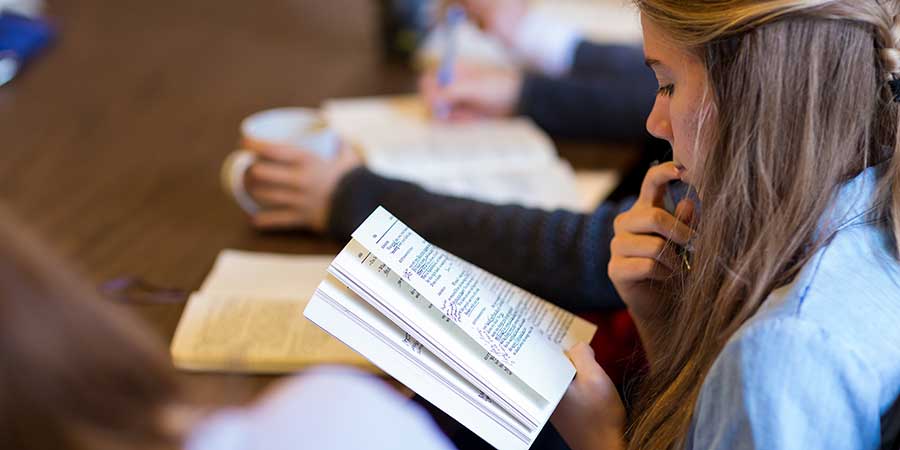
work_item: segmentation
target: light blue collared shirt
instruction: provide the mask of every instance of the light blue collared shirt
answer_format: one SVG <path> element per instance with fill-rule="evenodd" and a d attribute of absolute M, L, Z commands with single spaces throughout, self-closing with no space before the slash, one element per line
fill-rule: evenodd
<path fill-rule="evenodd" d="M 876 168 L 870 168 L 842 187 L 819 231 L 838 230 L 832 240 L 812 257 L 792 283 L 771 293 L 760 311 L 731 338 L 714 363 L 702 386 L 687 443 L 689 449 L 874 449 L 880 445 L 880 417 L 900 395 L 900 265 L 892 255 L 890 241 L 883 223 L 875 222 L 871 216 L 877 183 Z"/>

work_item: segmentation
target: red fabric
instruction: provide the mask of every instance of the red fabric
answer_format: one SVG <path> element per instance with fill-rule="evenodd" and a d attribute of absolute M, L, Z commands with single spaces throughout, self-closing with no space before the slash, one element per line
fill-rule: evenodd
<path fill-rule="evenodd" d="M 619 310 L 578 314 L 583 318 L 597 325 L 598 329 L 590 344 L 595 354 L 595 358 L 616 385 L 621 385 L 626 369 L 643 367 L 645 362 L 637 330 L 631 317 L 626 309 Z"/>

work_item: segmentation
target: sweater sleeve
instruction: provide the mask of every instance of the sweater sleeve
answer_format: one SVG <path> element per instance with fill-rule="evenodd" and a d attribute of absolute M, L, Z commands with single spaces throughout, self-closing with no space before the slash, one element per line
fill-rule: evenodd
<path fill-rule="evenodd" d="M 519 113 L 530 117 L 542 128 L 552 135 L 559 137 L 613 140 L 628 140 L 646 137 L 644 125 L 655 101 L 656 79 L 653 74 L 644 64 L 644 56 L 639 47 L 620 45 L 604 45 L 581 41 L 577 48 L 570 76 L 558 78 L 532 74 L 526 75 L 519 97 Z"/>
<path fill-rule="evenodd" d="M 645 67 L 642 53 L 636 47 L 593 44 L 583 40 L 577 50 L 572 75 L 561 78 L 532 74 L 526 75 L 520 94 L 518 109 L 521 114 L 531 117 L 539 126 L 555 137 L 584 138 L 619 141 L 646 138 L 645 123 L 655 100 L 656 81 L 651 71 Z"/>
<path fill-rule="evenodd" d="M 635 45 L 607 44 L 596 43 L 586 40 L 581 40 L 575 48 L 570 75 L 581 77 L 607 76 L 631 79 L 637 75 L 643 74 L 653 79 L 652 71 L 646 66 L 644 54 L 640 46 Z"/>
<path fill-rule="evenodd" d="M 622 141 L 646 138 L 645 122 L 653 106 L 655 90 L 655 81 L 652 75 L 636 74 L 631 78 L 602 77 L 586 78 L 552 78 L 528 73 L 524 79 L 519 99 L 518 112 L 531 118 L 543 129 L 555 137 L 615 141 Z"/>
<path fill-rule="evenodd" d="M 630 202 L 604 204 L 591 214 L 581 214 L 562 210 L 548 211 L 511 205 L 496 205 L 431 193 L 414 184 L 384 178 L 360 167 L 343 178 L 333 198 L 329 224 L 329 234 L 344 242 L 375 208 L 381 205 L 432 243 L 476 265 L 566 309 L 580 311 L 622 307 L 622 303 L 607 274 L 613 220 L 619 212 L 630 206 Z"/>

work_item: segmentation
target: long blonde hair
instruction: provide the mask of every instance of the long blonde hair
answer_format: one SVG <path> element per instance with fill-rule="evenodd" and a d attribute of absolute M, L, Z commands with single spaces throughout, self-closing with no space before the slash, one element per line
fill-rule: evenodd
<path fill-rule="evenodd" d="M 695 53 L 707 68 L 712 112 L 705 126 L 698 190 L 703 202 L 699 215 L 692 272 L 683 274 L 683 287 L 672 295 L 670 330 L 658 334 L 667 338 L 656 345 L 658 355 L 642 387 L 633 422 L 628 431 L 630 448 L 674 448 L 683 445 L 703 380 L 728 338 L 757 311 L 772 289 L 788 284 L 828 237 L 816 232 L 840 185 L 868 167 L 879 164 L 880 191 L 876 200 L 880 222 L 895 244 L 900 241 L 900 158 L 896 158 L 900 121 L 898 103 L 893 102 L 888 80 L 900 74 L 900 30 L 895 21 L 899 6 L 896 1 L 858 0 L 635 0 L 645 19 L 658 26 L 672 43 Z"/>

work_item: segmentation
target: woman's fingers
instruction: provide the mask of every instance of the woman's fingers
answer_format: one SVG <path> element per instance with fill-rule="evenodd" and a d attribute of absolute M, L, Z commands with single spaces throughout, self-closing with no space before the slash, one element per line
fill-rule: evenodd
<path fill-rule="evenodd" d="M 690 226 L 694 222 L 695 205 L 693 201 L 689 199 L 685 199 L 680 201 L 676 208 L 674 217 L 679 221 Z"/>
<path fill-rule="evenodd" d="M 676 206 L 675 216 L 663 208 L 669 182 L 680 178 L 681 172 L 674 163 L 666 163 L 650 169 L 642 184 L 640 197 L 630 210 L 618 216 L 614 222 L 615 234 L 611 244 L 611 256 L 608 269 L 610 279 L 636 319 L 640 321 L 654 319 L 664 312 L 666 298 L 659 289 L 673 277 L 684 262 L 677 251 L 679 246 L 684 247 L 690 242 L 693 232 L 689 225 L 693 219 L 693 202 L 682 202 Z"/>
<path fill-rule="evenodd" d="M 677 253 L 673 244 L 668 241 L 657 236 L 647 235 L 625 234 L 627 235 L 618 235 L 614 237 L 611 243 L 611 252 L 619 257 L 631 258 L 632 257 L 653 259 L 670 271 L 674 271 L 682 263 Z"/>
<path fill-rule="evenodd" d="M 674 162 L 666 162 L 650 169 L 645 177 L 641 187 L 640 194 L 637 203 L 646 206 L 663 207 L 664 199 L 668 183 L 675 180 L 679 180 L 681 176 L 681 171 Z"/>
<path fill-rule="evenodd" d="M 666 267 L 658 263 L 655 259 L 639 257 L 618 257 L 611 259 L 608 267 L 608 271 L 610 278 L 620 283 L 626 283 L 633 284 L 649 280 L 660 281 L 664 281 L 668 279 L 673 275 L 673 271 Z"/>
<path fill-rule="evenodd" d="M 582 342 L 578 342 L 569 349 L 566 353 L 572 362 L 580 376 L 590 376 L 599 372 L 603 370 L 596 361 L 593 349 L 586 343 Z"/>
<path fill-rule="evenodd" d="M 322 160 L 319 156 L 313 152 L 293 147 L 266 145 L 258 145 L 253 148 L 261 160 L 279 163 L 284 163 L 296 165 L 309 165 Z"/>
<path fill-rule="evenodd" d="M 435 72 L 430 72 L 422 76 L 419 81 L 420 93 L 426 104 L 433 108 L 446 108 L 457 114 L 453 119 L 470 118 L 479 116 L 490 117 L 505 116 L 513 113 L 521 91 L 522 75 L 514 70 L 479 67 L 475 65 L 459 64 L 454 71 L 454 82 L 446 86 L 440 86 Z"/>
<path fill-rule="evenodd" d="M 258 202 L 269 207 L 302 207 L 305 203 L 305 197 L 301 192 L 294 189 L 268 185 L 256 186 L 248 189 L 248 193 Z"/>
<path fill-rule="evenodd" d="M 437 86 L 435 82 L 423 82 L 420 89 L 425 102 L 433 108 L 440 106 L 448 107 L 452 112 L 458 112 L 467 109 L 475 111 L 479 111 L 483 109 L 481 103 L 485 94 L 478 91 L 478 87 L 479 80 L 473 81 L 459 80 L 450 86 L 443 88 Z M 476 86 L 472 86 L 473 82 Z"/>
<path fill-rule="evenodd" d="M 427 105 L 433 105 L 440 99 L 440 89 L 438 85 L 436 71 L 428 71 L 419 78 L 418 87 L 420 94 Z"/>
<path fill-rule="evenodd" d="M 297 167 L 290 165 L 261 161 L 257 161 L 248 169 L 246 177 L 247 184 L 251 186 L 259 186 L 272 185 L 290 187 L 296 189 L 300 189 L 304 183 L 304 178 L 301 172 Z"/>
<path fill-rule="evenodd" d="M 450 114 L 448 119 L 452 122 L 471 122 L 486 118 L 487 117 L 481 110 L 464 107 L 458 107 L 451 110 Z"/>
<path fill-rule="evenodd" d="M 662 208 L 654 207 L 633 209 L 618 216 L 614 222 L 615 234 L 655 234 L 672 241 L 679 245 L 684 246 L 690 241 L 693 232 L 689 226 L 677 219 Z"/>
<path fill-rule="evenodd" d="M 345 143 L 338 150 L 332 159 L 324 159 L 312 153 L 296 149 L 268 148 L 258 151 L 259 157 L 246 173 L 244 181 L 247 193 L 262 206 L 263 210 L 252 217 L 253 224 L 260 228 L 292 228 L 303 227 L 320 232 L 326 229 L 332 195 L 341 179 L 349 172 L 361 164 L 361 158 L 351 146 Z"/>

